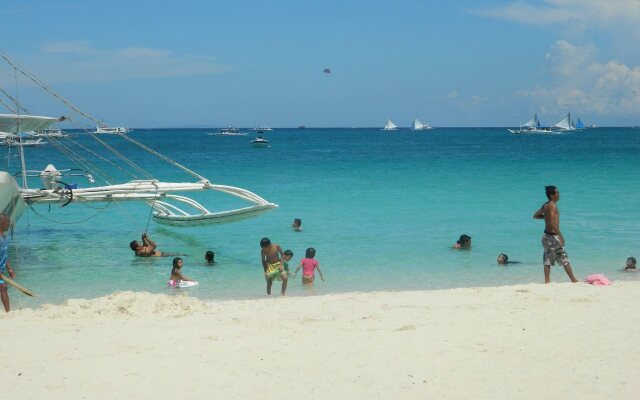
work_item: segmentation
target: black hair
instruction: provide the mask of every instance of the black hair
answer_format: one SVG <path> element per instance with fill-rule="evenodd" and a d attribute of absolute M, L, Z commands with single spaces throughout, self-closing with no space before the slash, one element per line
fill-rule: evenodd
<path fill-rule="evenodd" d="M 293 252 L 290 250 L 285 250 L 283 254 L 287 256 L 289 256 L 293 257 Z"/>
<path fill-rule="evenodd" d="M 213 251 L 209 250 L 210 251 L 206 251 L 205 256 L 205 258 L 207 262 L 212 263 L 214 262 L 214 257 L 215 255 Z"/>
<path fill-rule="evenodd" d="M 260 242 L 260 247 L 262 248 L 267 247 L 271 245 L 271 241 L 267 238 L 265 237 L 266 238 L 262 238 Z"/>
<path fill-rule="evenodd" d="M 459 238 L 457 242 L 459 245 L 464 246 L 469 244 L 471 240 L 471 237 L 465 234 L 462 234 Z"/>
<path fill-rule="evenodd" d="M 294 220 L 294 224 L 298 224 L 296 225 L 301 226 L 302 221 L 300 220 L 302 219 L 296 218 Z"/>
<path fill-rule="evenodd" d="M 505 263 L 508 261 L 508 255 L 504 253 L 500 253 L 498 257 L 502 257 L 500 256 L 504 257 Z"/>
<path fill-rule="evenodd" d="M 313 248 L 311 247 L 307 249 L 305 255 L 306 258 L 314 258 L 316 253 L 316 250 Z"/>
<path fill-rule="evenodd" d="M 134 251 L 136 251 L 138 246 L 138 242 L 135 240 L 134 240 L 130 242 L 130 248 Z"/>
<path fill-rule="evenodd" d="M 627 262 L 631 262 L 634 265 L 636 265 L 636 258 L 634 257 L 628 257 L 627 260 Z"/>
<path fill-rule="evenodd" d="M 173 269 L 177 268 L 177 263 L 180 261 L 182 261 L 182 258 L 180 257 L 175 257 L 173 260 L 172 264 L 173 268 Z"/>
<path fill-rule="evenodd" d="M 550 199 L 553 194 L 555 194 L 557 187 L 552 185 L 548 185 L 550 186 L 545 186 L 545 193 L 548 199 Z"/>

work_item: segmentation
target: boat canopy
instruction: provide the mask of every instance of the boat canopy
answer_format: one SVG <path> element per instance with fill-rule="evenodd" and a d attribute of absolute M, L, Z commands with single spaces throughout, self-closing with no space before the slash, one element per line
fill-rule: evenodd
<path fill-rule="evenodd" d="M 27 115 L 11 114 L 0 114 L 0 132 L 5 132 L 17 134 L 21 132 L 36 131 L 42 130 L 49 127 L 53 124 L 60 121 L 60 119 L 51 117 Z"/>

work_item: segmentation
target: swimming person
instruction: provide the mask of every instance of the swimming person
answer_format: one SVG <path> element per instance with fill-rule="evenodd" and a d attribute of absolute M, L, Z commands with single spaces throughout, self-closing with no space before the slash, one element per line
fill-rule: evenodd
<path fill-rule="evenodd" d="M 212 265 L 215 263 L 214 259 L 215 255 L 213 251 L 209 250 L 210 251 L 206 251 L 205 256 L 205 260 L 207 264 L 208 265 Z"/>
<path fill-rule="evenodd" d="M 323 282 L 324 282 L 324 278 L 321 270 L 317 261 L 314 258 L 317 251 L 313 248 L 308 248 L 306 251 L 305 258 L 301 260 L 299 265 L 294 273 L 294 279 L 301 268 L 303 269 L 303 273 L 302 280 L 303 285 L 313 285 L 314 280 L 314 276 L 315 269 L 317 269 Z"/>
<path fill-rule="evenodd" d="M 497 263 L 500 264 L 504 265 L 507 264 L 517 264 L 521 262 L 517 261 L 509 261 L 508 255 L 504 253 L 500 253 L 497 257 Z"/>
<path fill-rule="evenodd" d="M 282 280 L 281 294 L 285 295 L 288 280 L 288 276 L 284 269 L 282 262 L 283 256 L 283 252 L 281 248 L 278 244 L 272 244 L 270 240 L 266 237 L 261 239 L 260 243 L 261 251 L 261 259 L 264 271 L 264 275 L 267 283 L 267 294 L 271 296 L 271 289 L 274 279 Z"/>
<path fill-rule="evenodd" d="M 166 284 L 170 287 L 175 287 L 179 286 L 182 282 L 195 282 L 194 280 L 182 275 L 181 270 L 183 266 L 183 260 L 179 257 L 174 257 L 172 264 L 172 269 L 170 279 Z"/>
<path fill-rule="evenodd" d="M 633 272 L 638 271 L 636 268 L 636 261 L 635 257 L 628 257 L 626 261 L 626 265 L 624 269 L 624 271 L 629 271 Z"/>
<path fill-rule="evenodd" d="M 297 218 L 295 218 L 292 225 L 292 229 L 297 232 L 298 232 L 302 231 L 301 224 L 301 219 Z"/>
<path fill-rule="evenodd" d="M 157 244 L 149 238 L 146 232 L 142 234 L 142 244 L 135 240 L 130 243 L 130 247 L 132 251 L 134 251 L 136 256 L 143 257 L 162 257 L 180 255 L 173 253 L 167 253 L 159 251 L 156 251 Z"/>
<path fill-rule="evenodd" d="M 283 254 L 283 268 L 285 272 L 289 275 L 289 262 L 292 258 L 293 256 L 293 252 L 290 250 L 285 250 Z"/>
<path fill-rule="evenodd" d="M 5 233 L 9 228 L 11 223 L 10 219 L 6 214 L 2 213 L 0 216 L 0 273 L 5 274 L 5 269 L 11 279 L 15 278 L 15 274 L 8 259 L 8 240 Z M 7 285 L 5 281 L 0 278 L 0 298 L 6 312 L 10 312 L 10 301 L 7 289 Z"/>
<path fill-rule="evenodd" d="M 453 246 L 453 248 L 458 249 L 470 249 L 471 247 L 471 237 L 465 234 L 462 234 Z"/>
<path fill-rule="evenodd" d="M 542 207 L 533 214 L 533 219 L 544 219 L 545 223 L 545 229 L 541 240 L 544 251 L 543 259 L 545 283 L 550 283 L 550 269 L 552 265 L 555 265 L 556 261 L 563 266 L 571 281 L 575 283 L 578 282 L 574 275 L 566 252 L 564 248 L 565 240 L 560 230 L 559 221 L 559 211 L 557 206 L 560 196 L 558 189 L 554 186 L 550 185 L 545 187 L 545 191 L 548 201 L 542 205 Z"/>

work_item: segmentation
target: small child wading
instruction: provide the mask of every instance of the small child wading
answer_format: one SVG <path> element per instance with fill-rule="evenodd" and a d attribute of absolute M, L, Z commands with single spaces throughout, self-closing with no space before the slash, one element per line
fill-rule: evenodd
<path fill-rule="evenodd" d="M 177 257 L 173 259 L 172 268 L 170 279 L 166 284 L 170 287 L 178 287 L 185 284 L 187 282 L 192 282 L 193 284 L 197 283 L 193 280 L 181 274 L 181 269 L 183 266 L 183 261 L 181 257 Z"/>
<path fill-rule="evenodd" d="M 314 279 L 314 273 L 316 269 L 317 269 L 320 276 L 323 282 L 324 282 L 323 274 L 318 264 L 317 260 L 314 259 L 316 252 L 315 248 L 308 248 L 306 251 L 305 258 L 301 260 L 300 265 L 296 269 L 294 276 L 294 280 L 301 267 L 303 270 L 302 281 L 303 285 L 313 285 Z"/>

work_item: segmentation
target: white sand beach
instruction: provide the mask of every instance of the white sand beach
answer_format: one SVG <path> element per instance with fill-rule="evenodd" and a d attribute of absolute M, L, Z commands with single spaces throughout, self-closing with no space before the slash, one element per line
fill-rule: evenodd
<path fill-rule="evenodd" d="M 73 300 L 59 306 L 45 306 L 36 310 L 20 310 L 0 316 L 1 355 L 0 374 L 3 399 L 167 399 L 171 398 L 270 399 L 597 399 L 637 399 L 640 392 L 640 315 L 637 310 L 640 293 L 640 282 L 616 282 L 608 287 L 563 283 L 429 291 L 360 293 L 206 303 L 189 297 L 123 292 L 92 300 Z"/>

